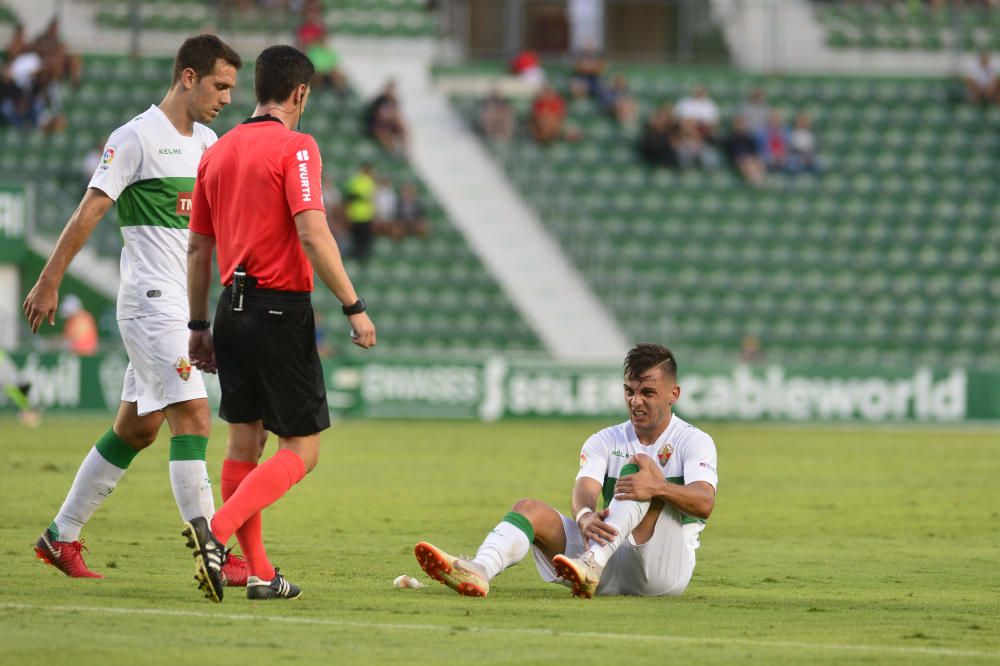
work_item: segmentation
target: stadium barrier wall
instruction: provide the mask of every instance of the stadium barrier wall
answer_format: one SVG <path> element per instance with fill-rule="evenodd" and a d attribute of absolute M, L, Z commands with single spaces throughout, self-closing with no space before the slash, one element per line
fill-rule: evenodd
<path fill-rule="evenodd" d="M 779 364 L 720 367 L 681 367 L 682 394 L 676 410 L 687 418 L 748 421 L 908 423 L 951 423 L 1000 419 L 1000 372 L 965 368 L 920 367 L 894 370 L 854 368 L 792 367 Z M 507 418 L 622 418 L 623 410 L 621 367 L 593 366 L 534 361 L 498 356 L 477 360 L 382 358 L 325 363 L 330 410 L 345 417 L 462 419 L 490 421 Z M 5 384 L 30 382 L 30 402 L 47 411 L 117 409 L 127 357 L 117 352 L 84 358 L 62 353 L 12 353 L 0 362 L 0 379 Z M 206 377 L 210 400 L 217 405 L 219 392 L 217 377 Z M 5 391 L 0 394 L 0 410 L 14 409 Z"/>

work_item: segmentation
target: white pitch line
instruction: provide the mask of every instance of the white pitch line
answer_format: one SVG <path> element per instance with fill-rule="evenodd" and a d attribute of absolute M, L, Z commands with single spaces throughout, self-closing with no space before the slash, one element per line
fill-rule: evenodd
<path fill-rule="evenodd" d="M 452 632 L 458 631 L 479 634 L 529 635 L 555 638 L 559 637 L 698 644 L 703 645 L 737 645 L 757 647 L 923 655 L 950 657 L 979 657 L 1000 659 L 1000 652 L 927 647 L 888 646 L 853 644 L 814 643 L 795 641 L 774 641 L 732 638 L 701 638 L 682 636 L 582 631 L 564 631 L 528 627 L 514 628 L 424 624 L 364 622 L 323 618 L 275 616 L 262 616 L 242 614 L 147 608 L 111 608 L 84 606 L 56 605 L 52 606 L 11 603 L 0 603 L 0 610 L 33 610 L 47 612 L 143 615 L 257 622 L 272 622 L 290 624 L 368 629 Z"/>

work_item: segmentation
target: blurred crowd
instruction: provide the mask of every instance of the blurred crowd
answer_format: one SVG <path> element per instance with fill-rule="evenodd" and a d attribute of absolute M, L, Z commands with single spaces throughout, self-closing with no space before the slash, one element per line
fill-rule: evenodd
<path fill-rule="evenodd" d="M 624 140 L 635 140 L 640 158 L 651 166 L 675 169 L 719 169 L 728 163 L 749 185 L 764 185 L 769 173 L 821 173 L 823 165 L 810 115 L 802 110 L 789 117 L 784 109 L 770 107 L 762 88 L 752 90 L 736 113 L 725 123 L 718 105 L 704 85 L 695 85 L 689 94 L 674 102 L 664 103 L 651 110 L 640 124 L 641 109 L 624 74 L 609 74 L 607 61 L 595 50 L 585 49 L 575 58 L 565 91 L 560 91 L 551 83 L 537 55 L 531 52 L 522 52 L 511 62 L 510 73 L 526 85 L 536 90 L 525 116 L 523 129 L 539 146 L 584 139 L 582 132 L 567 119 L 570 105 L 591 104 L 596 112 L 614 121 Z M 477 115 L 478 129 L 490 143 L 507 144 L 519 131 L 517 112 L 513 103 L 494 90 L 479 102 Z"/>
<path fill-rule="evenodd" d="M 82 71 L 82 62 L 79 56 L 69 53 L 59 34 L 58 20 L 53 18 L 41 34 L 29 40 L 23 25 L 16 26 L 13 34 L 6 46 L 4 59 L 0 68 L 0 124 L 21 128 L 40 128 L 48 132 L 64 130 L 66 124 L 62 106 L 62 86 L 67 83 L 74 86 L 79 83 Z"/>

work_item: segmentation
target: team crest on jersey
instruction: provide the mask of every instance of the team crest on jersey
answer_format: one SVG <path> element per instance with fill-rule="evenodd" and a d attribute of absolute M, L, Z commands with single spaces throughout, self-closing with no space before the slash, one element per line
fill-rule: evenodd
<path fill-rule="evenodd" d="M 177 359 L 174 365 L 176 371 L 179 377 L 184 381 L 188 381 L 191 373 L 191 365 L 187 358 L 181 357 Z"/>
<path fill-rule="evenodd" d="M 664 444 L 660 450 L 657 455 L 660 466 L 665 466 L 673 453 L 674 447 L 670 442 Z"/>
<path fill-rule="evenodd" d="M 585 452 L 581 452 L 579 459 L 581 468 L 586 465 L 587 461 L 587 457 Z"/>

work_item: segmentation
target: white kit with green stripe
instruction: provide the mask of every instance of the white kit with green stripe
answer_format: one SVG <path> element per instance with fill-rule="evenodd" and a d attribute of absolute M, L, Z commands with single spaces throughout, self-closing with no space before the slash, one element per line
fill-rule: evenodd
<path fill-rule="evenodd" d="M 158 313 L 170 314 L 186 320 L 188 316 L 186 273 L 187 268 L 188 223 L 191 210 L 191 197 L 201 156 L 217 139 L 216 134 L 206 126 L 194 122 L 192 137 L 182 136 L 156 104 L 118 129 L 110 136 L 101 161 L 88 185 L 103 191 L 116 202 L 124 245 L 120 263 L 121 280 L 118 298 L 117 319 L 130 319 Z"/>
<path fill-rule="evenodd" d="M 640 453 L 650 456 L 660 467 L 666 481 L 683 485 L 698 481 L 706 481 L 716 488 L 718 483 L 716 447 L 712 438 L 706 433 L 680 418 L 676 414 L 672 414 L 667 428 L 656 441 L 647 446 L 640 443 L 630 421 L 606 428 L 592 435 L 584 444 L 580 456 L 580 469 L 576 478 L 587 477 L 602 483 L 605 506 L 613 497 L 615 484 L 620 476 L 622 468 L 631 456 Z M 683 523 L 700 523 L 704 527 L 704 520 L 685 515 Z"/>

